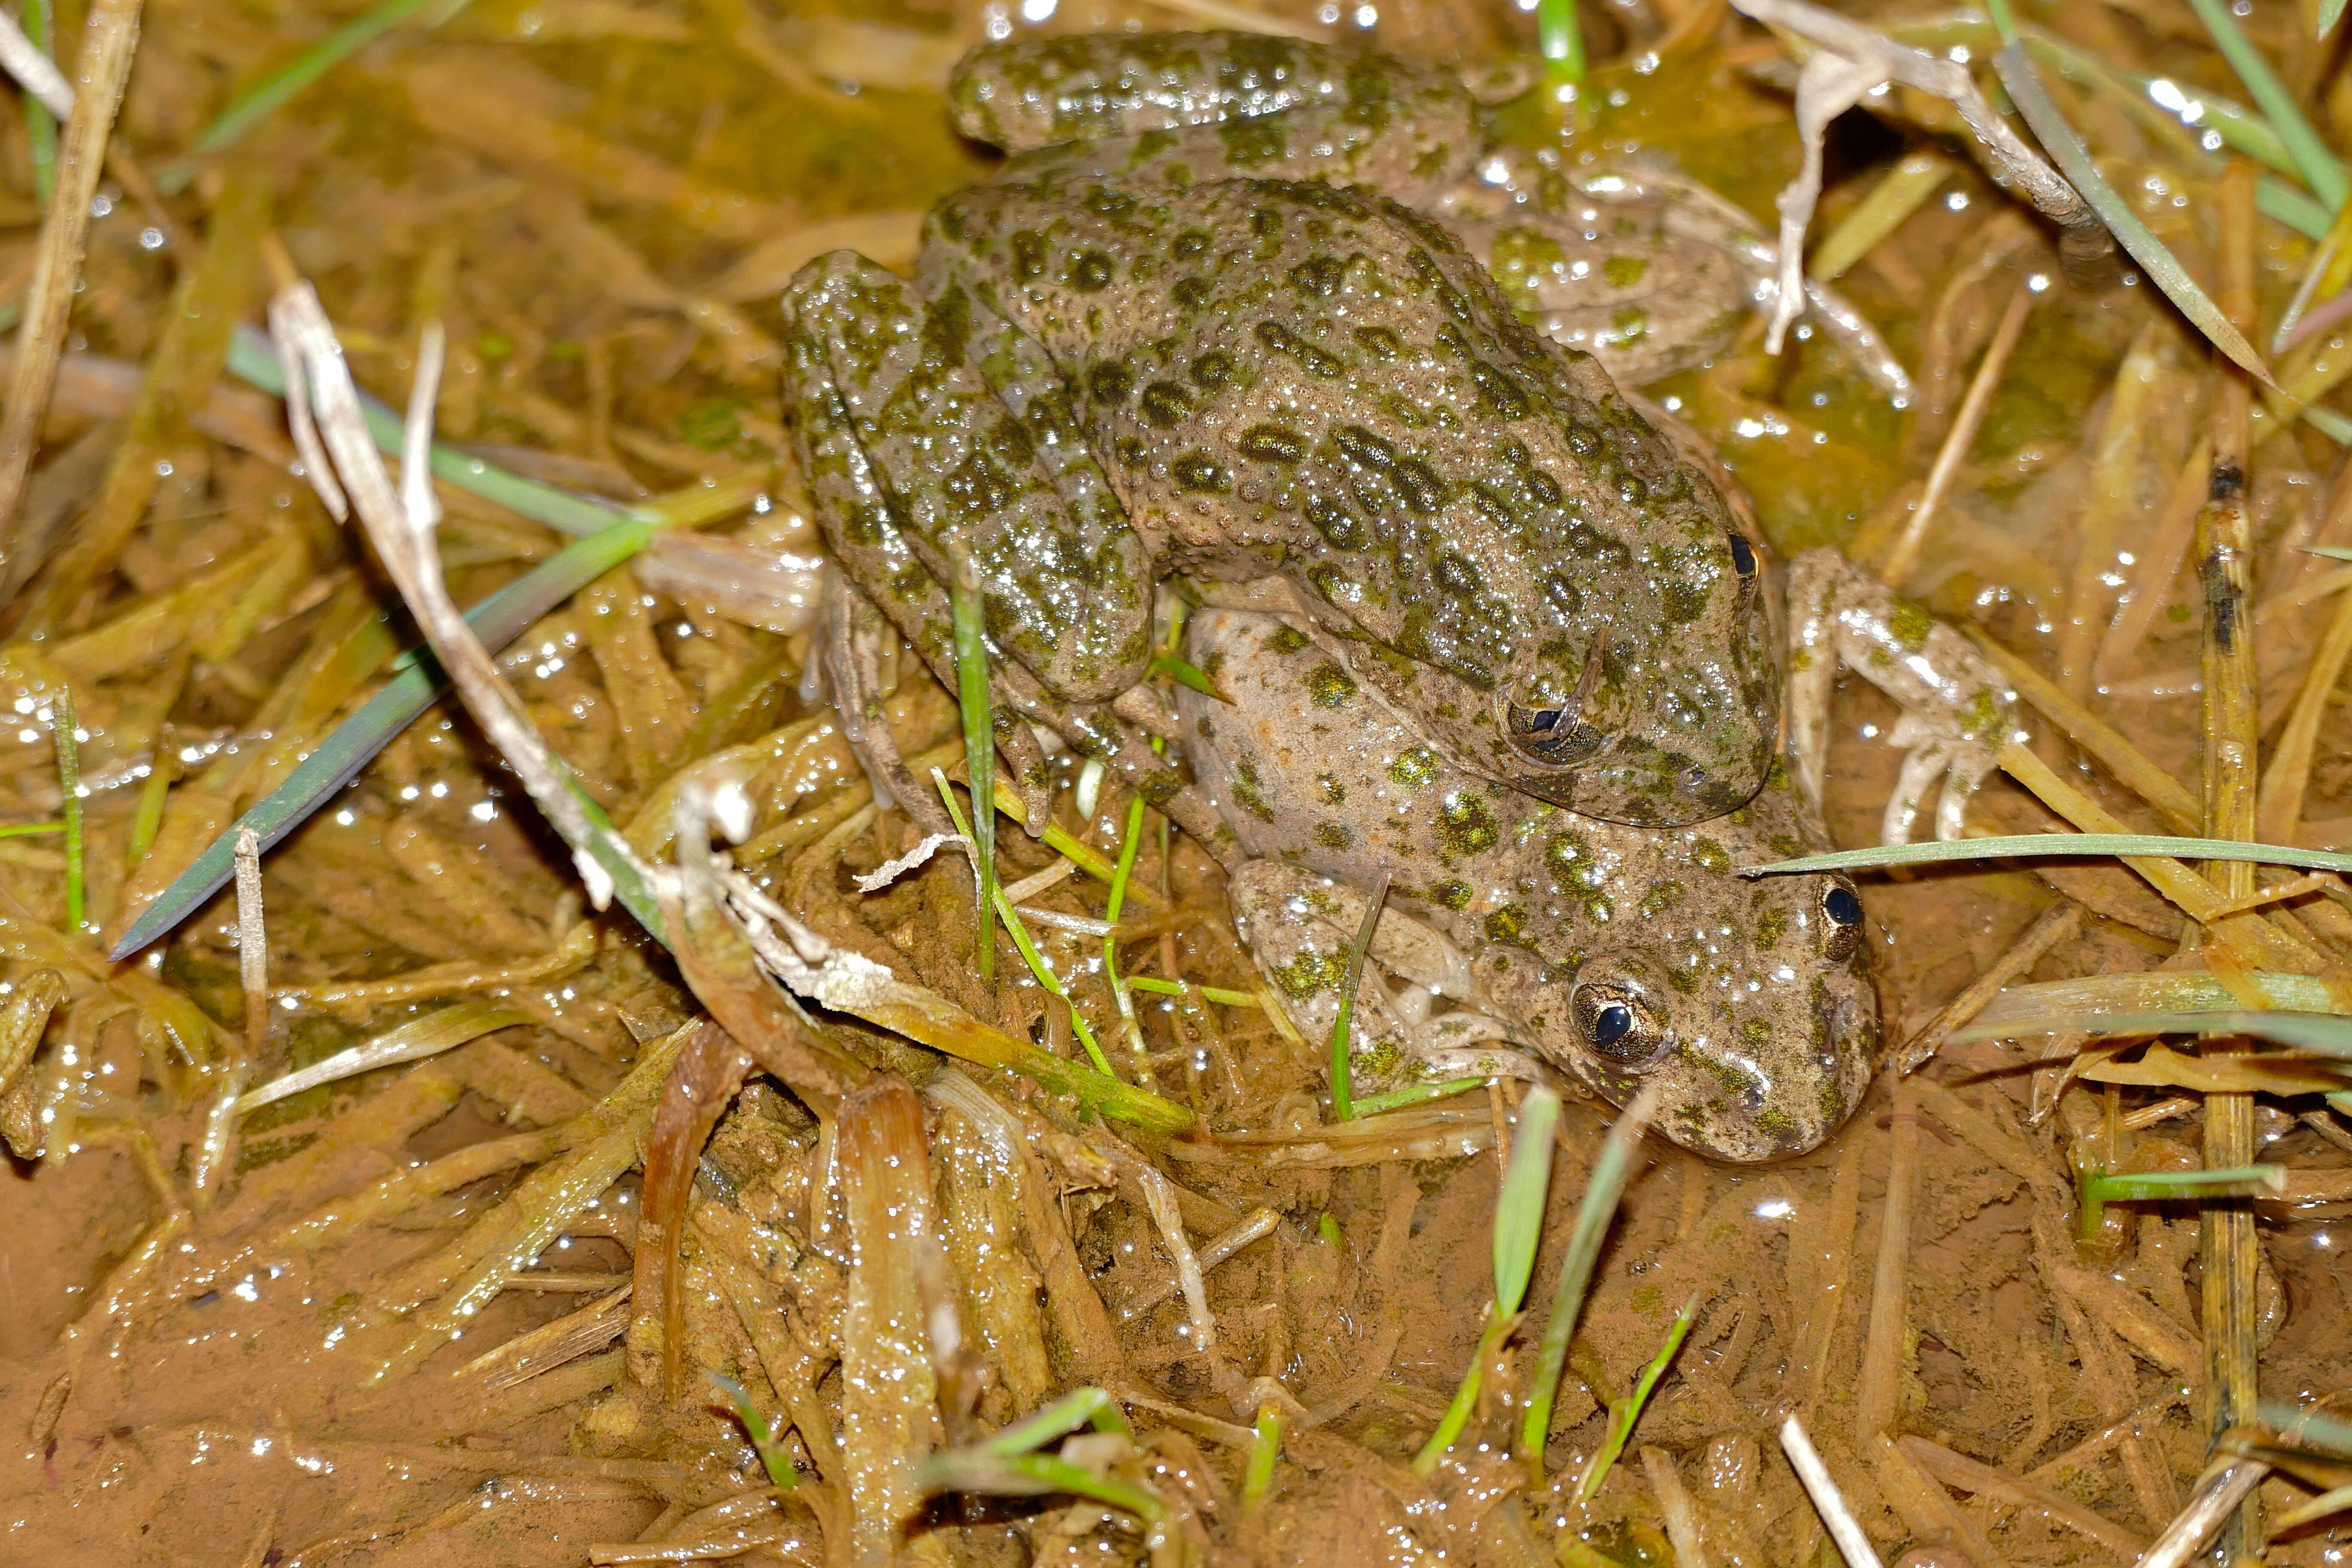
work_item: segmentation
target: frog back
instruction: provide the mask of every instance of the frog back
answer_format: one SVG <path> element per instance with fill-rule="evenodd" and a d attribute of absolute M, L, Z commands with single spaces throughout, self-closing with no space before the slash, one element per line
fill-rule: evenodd
<path fill-rule="evenodd" d="M 1514 315 L 1481 267 L 1434 221 L 1368 192 L 1310 182 L 1228 180 L 1173 192 L 1105 182 L 982 187 L 950 198 L 934 214 L 924 264 L 929 287 L 961 286 L 1045 346 L 1070 387 L 1112 487 L 1162 568 L 1235 579 L 1281 572 L 1311 595 L 1318 616 L 1361 645 L 1350 666 L 1407 710 L 1451 761 L 1513 788 L 1594 814 L 1639 822 L 1685 822 L 1727 809 L 1759 787 L 1777 717 L 1778 683 L 1754 573 L 1719 495 L 1622 396 L 1595 362 L 1543 341 Z"/>

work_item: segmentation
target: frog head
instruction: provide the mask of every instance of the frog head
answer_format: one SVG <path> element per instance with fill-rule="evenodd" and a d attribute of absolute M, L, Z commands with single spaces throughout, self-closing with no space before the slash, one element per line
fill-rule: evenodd
<path fill-rule="evenodd" d="M 1654 1081 L 1664 1088 L 1657 1128 L 1674 1142 L 1715 1159 L 1748 1163 L 1799 1155 L 1825 1142 L 1858 1104 L 1876 1064 L 1879 1034 L 1875 994 L 1868 976 L 1862 905 L 1851 884 L 1840 877 L 1772 878 L 1748 885 L 1743 909 L 1708 908 L 1680 922 L 1635 919 L 1633 931 L 1598 944 L 1563 984 L 1566 1006 L 1552 1015 L 1537 1043 L 1547 1058 L 1620 1105 Z"/>

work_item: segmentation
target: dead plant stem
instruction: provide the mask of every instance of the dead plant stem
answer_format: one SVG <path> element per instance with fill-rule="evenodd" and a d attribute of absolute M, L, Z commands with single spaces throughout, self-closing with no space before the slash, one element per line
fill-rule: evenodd
<path fill-rule="evenodd" d="M 0 405 L 0 564 L 14 554 L 16 519 L 66 335 L 104 155 L 136 49 L 142 0 L 94 0 L 76 77 L 80 81 L 58 153 L 54 195 L 42 226 L 40 245 L 5 405 Z"/>
<path fill-rule="evenodd" d="M 2199 513 L 2196 554 L 2205 608 L 2201 652 L 2204 818 L 2210 837 L 2252 837 L 2257 830 L 2259 683 L 2250 624 L 2252 544 L 2246 500 L 2252 384 L 2242 370 L 2217 361 L 2219 382 L 2210 420 L 2214 461 L 2206 505 Z M 2212 1438 L 2256 1415 L 2257 1239 L 2250 1204 L 2209 1202 L 2200 1208 L 2208 1433 Z M 2254 328 L 2254 170 L 2239 159 L 2229 165 L 2218 185 L 2220 305 L 2242 332 Z M 2256 1150 L 2252 1096 L 2216 1093 L 2207 1097 L 2203 1154 L 2208 1169 L 2250 1164 Z M 2259 1560 L 2262 1545 L 2258 1500 L 2252 1493 L 2218 1534 L 2223 1568 Z M 2207 873 L 2227 899 L 2243 898 L 2254 890 L 2254 866 L 2238 861 L 2211 866 Z"/>

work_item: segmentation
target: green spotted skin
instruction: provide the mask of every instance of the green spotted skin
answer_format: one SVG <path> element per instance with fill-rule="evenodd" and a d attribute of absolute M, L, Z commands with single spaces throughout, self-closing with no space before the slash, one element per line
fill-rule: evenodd
<path fill-rule="evenodd" d="M 1468 956 L 1487 1008 L 1522 1045 L 1619 1104 L 1654 1079 L 1666 1085 L 1660 1127 L 1686 1148 L 1743 1163 L 1785 1157 L 1819 1146 L 1859 1103 L 1877 1060 L 1878 1018 L 1861 927 L 1834 919 L 1853 888 L 1833 876 L 1741 878 L 1735 868 L 1828 847 L 1782 769 L 1741 809 L 1702 825 L 1645 829 L 1578 816 L 1514 794 L 1438 761 L 1405 719 L 1370 689 L 1340 688 L 1328 649 L 1279 620 L 1249 611 L 1205 610 L 1188 627 L 1188 653 L 1231 701 L 1183 690 L 1178 696 L 1184 754 L 1247 856 L 1309 869 L 1362 889 L 1391 875 L 1390 902 L 1439 931 Z M 1638 996 L 1662 1026 L 1650 1057 L 1631 1063 L 1595 1047 L 1575 1004 L 1580 986 Z M 1253 947 L 1289 952 L 1302 945 L 1296 933 L 1250 931 Z M 1342 949 L 1347 933 L 1325 933 L 1324 947 Z M 1297 959 L 1278 982 L 1297 981 Z"/>
<path fill-rule="evenodd" d="M 793 426 L 836 559 L 919 647 L 959 558 L 973 564 L 996 650 L 1063 702 L 1101 702 L 1138 679 L 1147 664 L 1151 584 L 1172 572 L 1234 583 L 1284 577 L 1338 644 L 1345 671 L 1406 712 L 1451 765 L 1596 817 L 1664 826 L 1719 816 L 1761 786 L 1778 720 L 1779 684 L 1754 573 L 1718 494 L 1625 400 L 1595 361 L 1536 334 L 1450 231 L 1419 209 L 1463 177 L 1478 153 L 1471 101 L 1459 85 L 1368 55 L 1235 34 L 1069 37 L 977 49 L 960 68 L 950 97 L 966 132 L 1024 152 L 999 183 L 955 195 L 934 210 L 911 285 L 845 251 L 812 262 L 785 298 Z M 1531 716 L 1567 744 L 1513 743 Z"/>

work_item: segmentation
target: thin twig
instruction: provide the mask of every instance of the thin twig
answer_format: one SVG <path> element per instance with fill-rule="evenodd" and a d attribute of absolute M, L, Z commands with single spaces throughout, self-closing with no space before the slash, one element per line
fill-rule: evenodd
<path fill-rule="evenodd" d="M 1927 531 L 1971 446 L 2032 306 L 2048 281 L 2036 278 L 2021 281 L 2013 291 L 1993 337 L 1969 384 L 1960 408 L 1932 466 L 1917 506 L 1888 553 L 1880 577 L 1898 590 L 1916 564 Z"/>
<path fill-rule="evenodd" d="M 2270 1467 L 2258 1460 L 2231 1456 L 2210 1468 L 2200 1479 L 2191 1499 L 2139 1560 L 2136 1568 L 2182 1568 L 2252 1495 Z"/>
<path fill-rule="evenodd" d="M 1881 1562 L 1798 1419 L 1792 1415 L 1780 1427 L 1780 1438 L 1782 1448 L 1849 1568 L 1882 1568 Z"/>
<path fill-rule="evenodd" d="M 2003 987 L 2031 968 L 2057 943 L 2074 937 L 2080 926 L 2081 906 L 2067 900 L 2044 911 L 1995 963 L 1972 981 L 1935 1016 L 1895 1057 L 1898 1070 L 1907 1076 L 1928 1059 L 1948 1035 L 1970 1023 Z"/>
<path fill-rule="evenodd" d="M 1866 1436 L 1889 1429 L 1896 1415 L 1907 1302 L 1907 1266 L 1912 1207 L 1917 1164 L 1918 1117 L 1910 1085 L 1896 1089 L 1886 1191 L 1882 1204 L 1880 1237 L 1855 1405 L 1855 1427 Z"/>

